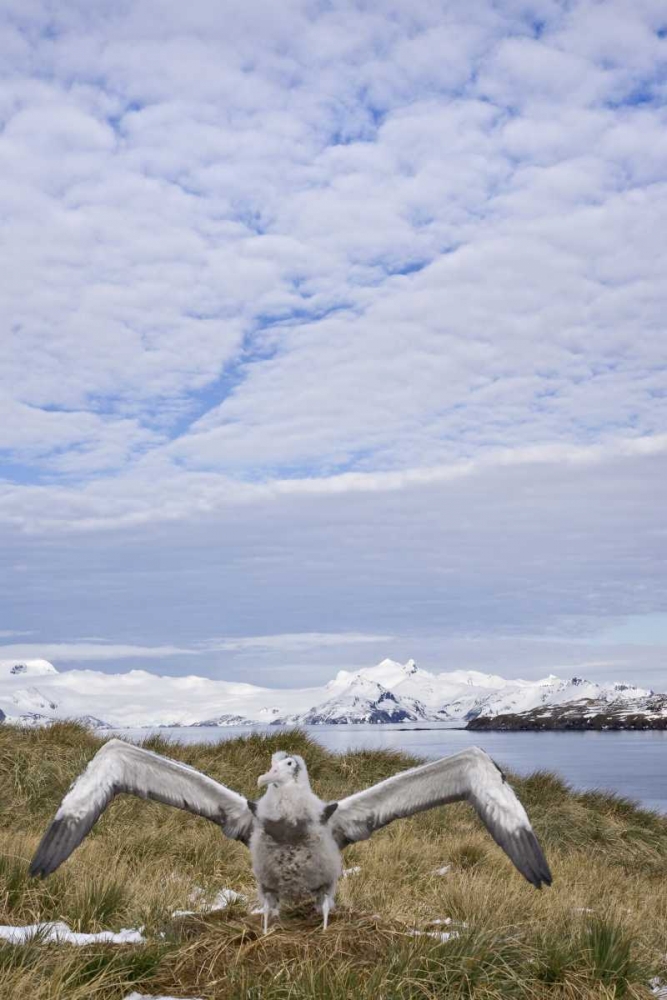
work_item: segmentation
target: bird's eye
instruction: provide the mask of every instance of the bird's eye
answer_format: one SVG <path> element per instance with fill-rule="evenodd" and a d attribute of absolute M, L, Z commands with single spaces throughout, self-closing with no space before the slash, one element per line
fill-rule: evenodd
<path fill-rule="evenodd" d="M 293 766 L 293 761 L 290 760 L 286 762 L 288 766 Z"/>

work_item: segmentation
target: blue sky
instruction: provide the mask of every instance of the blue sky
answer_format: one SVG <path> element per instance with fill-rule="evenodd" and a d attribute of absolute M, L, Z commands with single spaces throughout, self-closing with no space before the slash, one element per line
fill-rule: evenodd
<path fill-rule="evenodd" d="M 340 2 L 72 2 L 64 5 L 8 0 L 0 21 L 0 208 L 2 212 L 0 303 L 0 539 L 5 557 L 0 626 L 7 656 L 47 651 L 55 663 L 115 670 L 139 666 L 289 684 L 385 656 L 415 657 L 432 670 L 468 666 L 530 677 L 553 671 L 631 679 L 667 689 L 665 556 L 667 148 L 667 15 L 661 2 Z"/>

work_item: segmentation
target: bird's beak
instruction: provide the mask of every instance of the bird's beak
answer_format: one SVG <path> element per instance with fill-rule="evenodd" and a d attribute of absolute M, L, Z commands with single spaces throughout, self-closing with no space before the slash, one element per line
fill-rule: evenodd
<path fill-rule="evenodd" d="M 270 783 L 273 777 L 272 771 L 270 771 L 258 777 L 257 784 L 259 788 L 261 788 Z"/>

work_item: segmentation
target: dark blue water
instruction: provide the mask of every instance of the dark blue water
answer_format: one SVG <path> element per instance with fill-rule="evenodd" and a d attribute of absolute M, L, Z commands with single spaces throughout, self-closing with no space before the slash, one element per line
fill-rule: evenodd
<path fill-rule="evenodd" d="M 329 749 L 338 752 L 360 748 L 401 750 L 419 757 L 436 758 L 454 753 L 471 745 L 480 745 L 499 763 L 521 775 L 540 769 L 554 770 L 577 790 L 600 789 L 614 791 L 643 805 L 667 814 L 667 732 L 554 732 L 478 733 L 441 728 L 424 729 L 390 725 L 309 726 L 309 735 Z M 118 731 L 124 738 L 141 739 L 154 732 L 179 742 L 218 742 L 253 731 L 275 732 L 283 727 L 213 727 Z"/>

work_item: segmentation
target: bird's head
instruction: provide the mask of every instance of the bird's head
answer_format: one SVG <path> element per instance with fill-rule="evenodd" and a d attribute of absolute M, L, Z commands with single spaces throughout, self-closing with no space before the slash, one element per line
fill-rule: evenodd
<path fill-rule="evenodd" d="M 294 783 L 309 786 L 309 781 L 305 762 L 301 756 L 284 752 L 276 752 L 272 757 L 270 770 L 258 778 L 258 787 L 273 785 L 279 787 Z"/>

